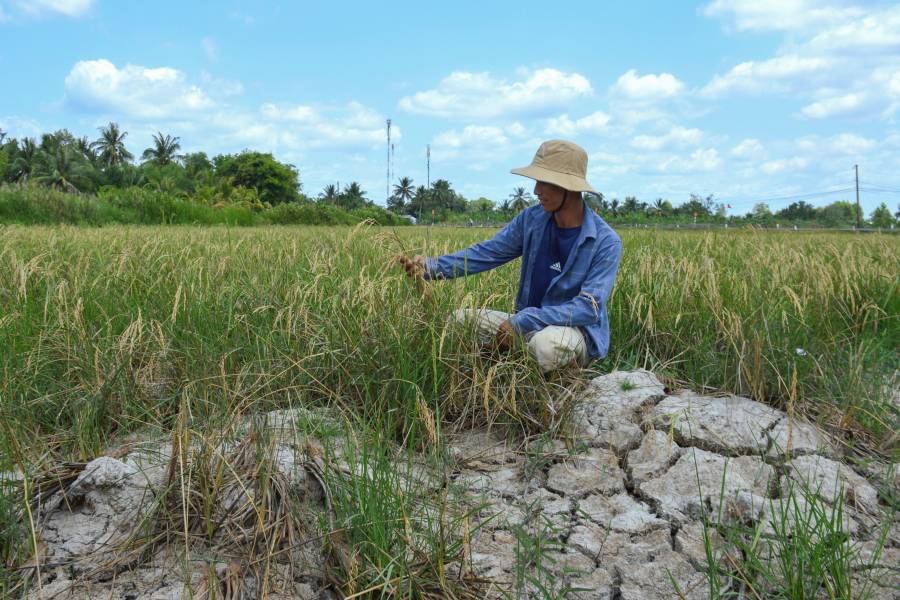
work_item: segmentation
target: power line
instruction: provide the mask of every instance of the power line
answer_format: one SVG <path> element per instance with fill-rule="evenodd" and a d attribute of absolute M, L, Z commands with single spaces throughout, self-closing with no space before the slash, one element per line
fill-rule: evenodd
<path fill-rule="evenodd" d="M 867 186 L 861 186 L 859 190 L 881 194 L 900 194 L 900 190 L 896 189 L 892 189 L 882 188 Z"/>
<path fill-rule="evenodd" d="M 900 189 L 870 184 L 863 183 L 864 189 L 871 191 L 898 192 L 900 192 Z"/>
<path fill-rule="evenodd" d="M 740 203 L 747 203 L 752 202 L 757 203 L 787 200 L 797 200 L 835 194 L 847 193 L 855 189 L 852 187 L 840 189 L 806 193 L 765 198 L 742 201 Z"/>

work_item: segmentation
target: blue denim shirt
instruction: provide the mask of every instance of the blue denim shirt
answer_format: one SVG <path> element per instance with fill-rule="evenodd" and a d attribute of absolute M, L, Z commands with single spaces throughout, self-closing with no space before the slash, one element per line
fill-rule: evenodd
<path fill-rule="evenodd" d="M 542 307 L 527 307 L 532 272 L 546 225 L 552 215 L 537 205 L 524 210 L 492 238 L 452 254 L 426 258 L 426 277 L 433 279 L 449 278 L 474 274 L 500 266 L 522 255 L 519 289 L 516 300 L 516 314 L 509 319 L 512 325 L 520 335 L 552 325 L 580 327 L 585 335 L 590 356 L 603 357 L 608 353 L 610 332 L 607 310 L 607 303 L 621 259 L 622 245 L 620 238 L 605 221 L 588 208 L 585 209 L 581 231 L 561 273 L 552 279 L 543 298 Z"/>

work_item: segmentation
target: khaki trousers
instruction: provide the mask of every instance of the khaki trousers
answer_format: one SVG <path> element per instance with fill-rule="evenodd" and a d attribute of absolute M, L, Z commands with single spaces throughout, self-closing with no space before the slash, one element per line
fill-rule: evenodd
<path fill-rule="evenodd" d="M 582 331 L 576 327 L 548 326 L 540 330 L 528 333 L 524 337 L 528 349 L 534 357 L 542 371 L 546 372 L 560 368 L 576 360 L 580 366 L 585 366 L 589 361 L 586 342 Z M 448 322 L 454 326 L 466 325 L 474 321 L 481 342 L 485 344 L 493 340 L 500 325 L 512 315 L 509 313 L 487 309 L 457 309 L 448 316 Z"/>

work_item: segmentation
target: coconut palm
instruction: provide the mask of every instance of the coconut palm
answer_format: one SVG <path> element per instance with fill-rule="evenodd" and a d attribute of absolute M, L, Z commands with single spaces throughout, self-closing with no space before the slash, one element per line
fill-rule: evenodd
<path fill-rule="evenodd" d="M 74 144 L 75 149 L 79 153 L 92 165 L 96 164 L 98 158 L 97 154 L 92 147 L 92 144 L 86 136 L 75 139 Z"/>
<path fill-rule="evenodd" d="M 177 151 L 180 149 L 179 137 L 173 137 L 169 135 L 163 135 L 160 131 L 152 137 L 155 146 L 145 149 L 142 155 L 142 160 L 149 161 L 161 166 L 170 164 L 178 159 Z"/>
<path fill-rule="evenodd" d="M 617 198 L 613 198 L 613 199 L 610 204 L 610 209 L 613 215 L 618 215 L 619 209 L 619 201 Z"/>
<path fill-rule="evenodd" d="M 13 170 L 13 180 L 24 183 L 33 175 L 37 167 L 40 155 L 38 146 L 33 138 L 25 138 L 22 142 L 12 166 Z"/>
<path fill-rule="evenodd" d="M 320 200 L 329 204 L 335 204 L 337 200 L 340 193 L 337 184 L 329 184 L 324 187 L 322 191 L 319 195 Z"/>
<path fill-rule="evenodd" d="M 342 208 L 353 209 L 363 207 L 369 202 L 365 197 L 365 193 L 358 182 L 353 181 L 347 186 L 345 188 L 338 198 L 338 203 Z"/>
<path fill-rule="evenodd" d="M 49 156 L 45 169 L 35 176 L 35 180 L 50 187 L 69 192 L 79 192 L 78 186 L 84 184 L 86 167 L 80 162 L 78 157 L 69 147 L 60 145 L 53 155 Z"/>
<path fill-rule="evenodd" d="M 175 195 L 179 192 L 177 183 L 174 177 L 167 175 L 159 178 L 152 179 L 143 185 L 146 189 L 171 195 Z"/>
<path fill-rule="evenodd" d="M 101 135 L 99 139 L 92 144 L 92 148 L 98 152 L 98 157 L 101 164 L 105 167 L 112 167 L 117 166 L 132 159 L 133 155 L 125 148 L 124 142 L 127 132 L 121 131 L 117 123 L 111 122 L 104 128 L 99 128 Z"/>
<path fill-rule="evenodd" d="M 531 194 L 526 191 L 524 187 L 516 187 L 510 197 L 510 208 L 517 213 L 526 208 L 530 205 L 532 199 Z"/>
<path fill-rule="evenodd" d="M 408 203 L 413 196 L 414 192 L 413 180 L 408 177 L 402 177 L 399 182 L 400 183 L 394 185 L 394 195 L 401 199 L 404 203 Z"/>
<path fill-rule="evenodd" d="M 430 200 L 432 211 L 436 209 L 440 210 L 443 215 L 447 209 L 450 208 L 451 203 L 454 199 L 455 193 L 452 188 L 450 182 L 444 179 L 439 179 L 432 183 L 432 187 L 430 191 Z"/>

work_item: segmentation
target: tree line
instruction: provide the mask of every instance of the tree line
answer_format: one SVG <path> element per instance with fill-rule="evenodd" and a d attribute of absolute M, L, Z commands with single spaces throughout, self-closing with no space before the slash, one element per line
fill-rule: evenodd
<path fill-rule="evenodd" d="M 0 129 L 0 184 L 54 189 L 68 194 L 108 196 L 127 191 L 130 198 L 145 192 L 218 209 L 237 206 L 259 214 L 280 207 L 275 214 L 305 220 L 315 213 L 298 208 L 311 205 L 332 211 L 324 222 L 344 222 L 339 210 L 373 215 L 376 220 L 394 220 L 389 214 L 422 222 L 503 223 L 535 201 L 524 187 L 517 187 L 500 202 L 484 197 L 468 199 L 453 189 L 451 182 L 440 178 L 426 186 L 416 185 L 411 177 L 402 177 L 393 185 L 386 212 L 374 203 L 356 180 L 344 185 L 328 184 L 314 197 L 304 195 L 297 167 L 277 161 L 271 154 L 247 150 L 234 154 L 220 154 L 210 157 L 204 152 L 181 153 L 181 138 L 158 132 L 137 161 L 124 142 L 129 134 L 114 122 L 98 129 L 98 138 L 77 137 L 65 129 L 19 140 L 9 137 Z M 702 197 L 695 194 L 677 205 L 662 197 L 648 203 L 630 195 L 621 200 L 600 195 L 584 195 L 588 206 L 612 223 L 737 223 L 766 225 L 798 223 L 835 227 L 855 226 L 857 217 L 855 204 L 841 200 L 818 208 L 801 200 L 773 213 L 766 203 L 758 203 L 745 216 L 728 215 L 729 206 L 712 195 Z M 884 202 L 870 214 L 867 225 L 890 228 L 900 217 L 900 209 L 893 215 Z"/>

